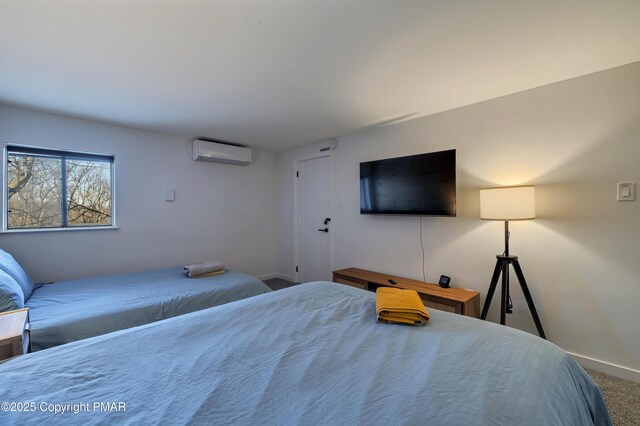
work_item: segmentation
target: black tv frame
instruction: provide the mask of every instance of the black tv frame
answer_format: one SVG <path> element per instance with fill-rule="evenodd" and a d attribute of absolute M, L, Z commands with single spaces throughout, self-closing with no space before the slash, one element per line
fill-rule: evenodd
<path fill-rule="evenodd" d="M 385 210 L 378 211 L 362 210 L 362 192 L 361 195 L 361 203 L 360 214 L 364 215 L 379 216 L 400 216 L 445 217 L 457 217 L 457 157 L 456 149 L 449 149 L 440 151 L 417 154 L 405 156 L 388 158 L 377 160 L 362 162 L 360 164 L 360 176 L 362 179 L 362 171 L 363 165 L 382 162 L 403 160 L 407 160 L 415 157 L 437 155 L 443 155 L 447 153 L 453 153 L 453 202 L 451 207 L 452 212 L 450 213 L 441 210 L 425 211 L 419 211 L 415 212 L 411 211 L 401 211 L 397 212 Z"/>

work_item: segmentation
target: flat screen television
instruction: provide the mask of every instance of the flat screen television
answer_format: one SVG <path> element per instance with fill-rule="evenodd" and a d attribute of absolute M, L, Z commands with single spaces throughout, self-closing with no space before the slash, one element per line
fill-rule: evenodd
<path fill-rule="evenodd" d="M 360 163 L 360 214 L 397 215 L 436 216 L 456 216 L 456 149 L 443 151 Z"/>

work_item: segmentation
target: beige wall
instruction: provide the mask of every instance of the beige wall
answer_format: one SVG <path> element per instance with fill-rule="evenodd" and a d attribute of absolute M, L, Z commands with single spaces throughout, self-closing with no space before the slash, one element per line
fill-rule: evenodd
<path fill-rule="evenodd" d="M 118 230 L 109 230 L 0 234 L 0 247 L 12 253 L 37 281 L 50 281 L 175 266 L 215 259 L 223 261 L 230 267 L 253 275 L 272 274 L 277 268 L 275 245 L 276 204 L 272 193 L 276 184 L 276 156 L 271 152 L 254 151 L 254 162 L 248 166 L 241 166 L 191 161 L 191 141 L 182 138 L 15 108 L 0 106 L 0 142 L 7 142 L 111 154 L 116 156 L 116 193 Z M 164 202 L 164 187 L 176 188 L 175 202 Z"/>
<path fill-rule="evenodd" d="M 457 148 L 458 218 L 425 218 L 423 227 L 426 256 L 426 277 L 435 282 L 441 273 L 452 276 L 454 286 L 475 289 L 485 295 L 497 255 L 503 251 L 503 223 L 480 221 L 478 188 L 503 185 L 532 184 L 537 186 L 537 220 L 512 224 L 511 251 L 519 257 L 549 339 L 572 353 L 602 361 L 600 368 L 640 380 L 640 308 L 640 202 L 616 202 L 616 182 L 640 182 L 640 62 L 625 66 L 422 118 L 341 138 L 333 153 L 333 267 L 338 268 L 354 266 L 416 278 L 422 278 L 418 217 L 375 217 L 359 215 L 359 162 L 453 148 Z M 324 143 L 279 154 L 281 204 L 279 266 L 281 274 L 293 275 L 293 159 L 317 152 Z M 512 295 L 515 305 L 514 314 L 507 317 L 509 325 L 532 332 L 536 332 L 519 288 L 513 288 Z M 489 318 L 496 321 L 499 316 L 494 302 Z"/>

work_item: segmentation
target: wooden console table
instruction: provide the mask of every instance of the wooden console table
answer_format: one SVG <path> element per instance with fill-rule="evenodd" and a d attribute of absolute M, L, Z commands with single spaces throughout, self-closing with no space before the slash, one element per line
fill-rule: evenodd
<path fill-rule="evenodd" d="M 333 271 L 333 281 L 339 283 L 370 291 L 374 291 L 381 286 L 415 290 L 424 302 L 426 307 L 430 307 L 471 317 L 478 318 L 480 311 L 480 294 L 474 291 L 456 288 L 443 288 L 438 285 L 421 281 L 384 274 L 357 268 L 347 268 Z"/>

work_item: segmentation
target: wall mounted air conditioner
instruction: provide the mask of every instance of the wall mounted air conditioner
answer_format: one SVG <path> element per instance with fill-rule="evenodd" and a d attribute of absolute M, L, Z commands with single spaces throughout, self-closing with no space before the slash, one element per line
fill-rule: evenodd
<path fill-rule="evenodd" d="M 193 140 L 193 160 L 206 161 L 242 165 L 247 165 L 251 163 L 252 159 L 252 150 L 248 148 L 234 146 L 220 143 L 216 143 L 202 140 Z"/>

